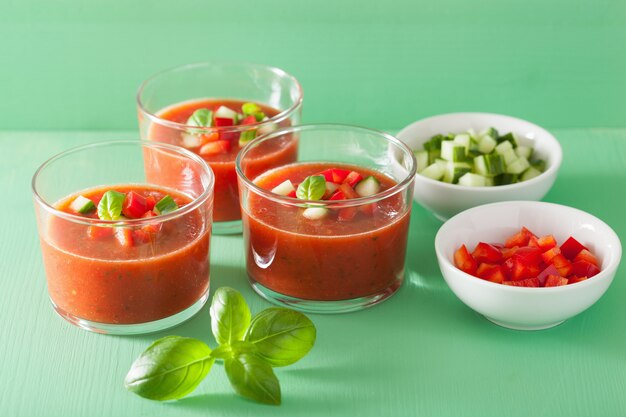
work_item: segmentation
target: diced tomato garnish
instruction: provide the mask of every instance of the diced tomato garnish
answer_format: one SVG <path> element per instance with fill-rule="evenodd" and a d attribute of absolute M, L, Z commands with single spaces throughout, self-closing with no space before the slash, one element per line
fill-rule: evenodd
<path fill-rule="evenodd" d="M 218 141 L 209 142 L 202 146 L 199 151 L 199 155 L 214 155 L 218 154 L 227 153 L 231 150 L 232 142 L 228 140 L 216 140 Z"/>
<path fill-rule="evenodd" d="M 234 120 L 231 118 L 222 118 L 216 117 L 215 120 L 215 126 L 220 127 L 233 126 L 234 124 Z"/>
<path fill-rule="evenodd" d="M 150 196 L 146 197 L 146 207 L 149 211 L 153 210 L 156 204 L 156 198 L 152 195 L 148 195 Z"/>
<path fill-rule="evenodd" d="M 551 264 L 545 268 L 537 277 L 543 286 L 548 276 L 553 275 L 559 275 L 559 271 L 557 269 L 554 265 Z"/>
<path fill-rule="evenodd" d="M 140 218 L 149 210 L 147 204 L 146 198 L 137 193 L 133 191 L 129 191 L 126 195 L 123 204 L 122 212 L 126 217 L 131 218 Z"/>
<path fill-rule="evenodd" d="M 565 277 L 569 276 L 573 270 L 572 263 L 567 260 L 563 254 L 558 254 L 552 258 L 551 263 L 556 267 L 559 272 L 559 276 Z"/>
<path fill-rule="evenodd" d="M 113 234 L 122 247 L 131 247 L 134 245 L 133 238 L 133 234 L 131 229 L 126 227 L 116 227 Z"/>
<path fill-rule="evenodd" d="M 589 278 L 585 276 L 581 277 L 575 276 L 570 276 L 568 280 L 568 284 L 572 284 L 583 281 L 588 279 Z"/>
<path fill-rule="evenodd" d="M 558 275 L 549 275 L 547 278 L 544 286 L 546 287 L 550 287 L 567 285 L 568 283 L 568 279 L 560 276 Z"/>
<path fill-rule="evenodd" d="M 479 242 L 472 253 L 472 257 L 478 262 L 483 263 L 491 263 L 491 264 L 499 262 L 502 258 L 502 254 L 499 249 L 487 243 Z"/>
<path fill-rule="evenodd" d="M 102 239 L 107 238 L 113 235 L 113 229 L 114 228 L 110 227 L 89 226 L 87 229 L 87 234 L 90 239 L 94 240 L 98 240 Z"/>
<path fill-rule="evenodd" d="M 543 260 L 546 264 L 551 264 L 553 258 L 561 253 L 559 248 L 560 247 L 556 246 L 555 247 L 544 252 L 541 256 Z"/>
<path fill-rule="evenodd" d="M 329 199 L 330 200 L 342 200 L 346 199 L 345 195 L 344 194 L 341 190 L 337 190 Z"/>
<path fill-rule="evenodd" d="M 568 260 L 573 260 L 578 253 L 582 250 L 587 248 L 575 239 L 573 237 L 569 237 L 560 247 L 561 252 Z"/>
<path fill-rule="evenodd" d="M 524 227 L 516 234 L 510 237 L 505 243 L 505 247 L 510 248 L 517 246 L 524 246 L 528 245 L 528 243 L 531 237 L 536 237 L 531 231 Z"/>
<path fill-rule="evenodd" d="M 539 287 L 542 285 L 536 277 L 532 277 L 534 278 L 523 279 L 525 280 L 511 281 L 503 281 L 502 284 L 511 286 L 528 287 Z"/>
<path fill-rule="evenodd" d="M 350 187 L 354 187 L 357 183 L 361 181 L 363 178 L 359 173 L 355 171 L 351 171 L 346 177 L 344 180 L 344 183 L 347 183 Z"/>
<path fill-rule="evenodd" d="M 556 247 L 557 243 L 556 240 L 553 235 L 547 235 L 536 239 L 539 248 L 544 252 L 554 247 Z"/>
<path fill-rule="evenodd" d="M 574 262 L 581 261 L 585 261 L 590 263 L 596 266 L 599 266 L 599 263 L 597 257 L 590 252 L 590 251 L 586 249 L 582 249 L 576 256 L 575 255 Z"/>
<path fill-rule="evenodd" d="M 349 184 L 350 183 L 344 182 L 345 183 L 341 184 L 338 191 L 341 191 L 344 195 L 345 199 L 349 199 L 358 198 L 359 196 Z"/>
<path fill-rule="evenodd" d="M 357 212 L 357 208 L 355 207 L 346 207 L 339 210 L 337 220 L 341 222 L 346 222 L 350 221 L 356 216 Z"/>
<path fill-rule="evenodd" d="M 501 266 L 495 264 L 481 263 L 478 267 L 476 272 L 476 276 L 483 279 L 496 283 L 502 283 L 505 279 L 505 277 Z"/>
<path fill-rule="evenodd" d="M 254 115 L 250 115 L 248 116 L 247 116 L 242 120 L 240 124 L 243 125 L 251 125 L 257 123 L 256 118 Z"/>
<path fill-rule="evenodd" d="M 578 276 L 585 276 L 590 278 L 598 274 L 600 270 L 597 266 L 590 263 L 586 261 L 577 261 L 572 264 L 572 274 Z"/>
<path fill-rule="evenodd" d="M 465 245 L 462 245 L 455 253 L 454 257 L 455 261 L 455 265 L 460 269 L 468 274 L 475 275 L 478 265 L 475 259 L 471 255 L 468 251 Z"/>

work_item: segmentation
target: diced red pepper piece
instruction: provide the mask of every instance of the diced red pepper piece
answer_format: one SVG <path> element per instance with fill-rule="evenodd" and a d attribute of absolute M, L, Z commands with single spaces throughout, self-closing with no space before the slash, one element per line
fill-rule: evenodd
<path fill-rule="evenodd" d="M 547 278 L 544 286 L 547 287 L 551 287 L 567 285 L 568 283 L 568 279 L 560 276 L 558 275 L 549 275 Z"/>
<path fill-rule="evenodd" d="M 296 198 L 297 196 L 295 188 L 294 190 L 292 190 L 288 195 L 287 193 L 287 197 Z"/>
<path fill-rule="evenodd" d="M 543 285 L 544 287 L 547 277 L 551 275 L 559 275 L 559 273 L 557 269 L 554 265 L 550 264 L 540 273 L 537 277 L 541 283 L 542 287 Z"/>
<path fill-rule="evenodd" d="M 528 244 L 529 247 L 534 247 L 539 248 L 538 238 L 537 240 L 537 238 L 533 236 L 534 237 L 530 237 Z"/>
<path fill-rule="evenodd" d="M 540 287 L 541 285 L 540 281 L 535 277 L 531 278 L 528 278 L 523 280 L 511 281 L 503 281 L 502 284 L 511 286 L 526 287 Z"/>
<path fill-rule="evenodd" d="M 344 182 L 345 183 L 341 184 L 338 191 L 341 191 L 344 195 L 345 199 L 349 199 L 358 198 L 359 196 L 349 184 L 350 183 Z"/>
<path fill-rule="evenodd" d="M 552 258 L 551 263 L 556 267 L 559 272 L 559 275 L 563 277 L 567 277 L 572 274 L 573 268 L 572 263 L 562 254 L 558 254 Z"/>
<path fill-rule="evenodd" d="M 342 200 L 346 199 L 345 195 L 344 194 L 341 190 L 337 190 L 329 199 L 330 200 Z"/>
<path fill-rule="evenodd" d="M 507 259 L 511 257 L 516 253 L 519 248 L 518 246 L 515 246 L 511 248 L 507 248 L 505 247 L 501 248 L 501 251 L 503 259 Z"/>
<path fill-rule="evenodd" d="M 143 216 L 148 210 L 146 198 L 133 191 L 127 193 L 123 203 L 122 213 L 129 218 L 139 218 Z"/>
<path fill-rule="evenodd" d="M 340 222 L 346 222 L 350 221 L 356 216 L 357 212 L 357 208 L 355 207 L 346 207 L 339 210 L 337 220 Z"/>
<path fill-rule="evenodd" d="M 600 270 L 597 266 L 590 263 L 586 261 L 577 261 L 572 264 L 572 274 L 576 276 L 585 276 L 590 278 L 598 274 Z"/>
<path fill-rule="evenodd" d="M 460 269 L 468 274 L 475 275 L 478 265 L 475 259 L 471 255 L 468 251 L 465 245 L 462 245 L 455 253 L 454 257 L 455 261 L 455 265 Z"/>
<path fill-rule="evenodd" d="M 496 283 L 501 283 L 505 280 L 505 276 L 501 266 L 495 264 L 481 263 L 478 267 L 476 272 L 476 276 L 483 279 Z"/>
<path fill-rule="evenodd" d="M 544 252 L 552 248 L 557 246 L 557 244 L 556 240 L 553 235 L 547 235 L 536 239 L 539 248 Z"/>
<path fill-rule="evenodd" d="M 599 266 L 599 263 L 597 257 L 588 250 L 587 249 L 583 249 L 575 256 L 574 261 L 575 262 L 581 261 L 585 261 L 590 263 L 596 266 Z"/>
<path fill-rule="evenodd" d="M 215 126 L 218 127 L 222 127 L 233 126 L 234 124 L 234 120 L 231 118 L 224 118 L 216 117 L 215 120 Z"/>
<path fill-rule="evenodd" d="M 257 123 L 256 118 L 254 115 L 250 115 L 243 118 L 243 119 L 240 124 L 241 125 L 250 125 L 255 124 Z"/>
<path fill-rule="evenodd" d="M 503 269 L 506 276 L 511 280 L 516 281 L 531 278 L 536 278 L 541 270 L 538 264 L 529 263 L 525 261 L 521 258 L 514 255 L 514 256 L 506 260 L 503 265 Z"/>
<path fill-rule="evenodd" d="M 324 176 L 325 180 L 328 182 L 334 182 L 332 173 L 333 169 L 327 169 L 316 175 L 319 175 Z"/>
<path fill-rule="evenodd" d="M 131 247 L 134 245 L 133 238 L 132 229 L 125 227 L 116 227 L 113 234 L 122 247 Z"/>
<path fill-rule="evenodd" d="M 521 247 L 514 253 L 513 257 L 516 257 L 520 259 L 524 262 L 529 264 L 538 265 L 541 260 L 541 250 L 537 247 L 533 247 L 527 246 L 525 247 Z"/>
<path fill-rule="evenodd" d="M 156 204 L 156 198 L 152 195 L 148 195 L 150 196 L 146 197 L 146 206 L 148 211 L 149 211 L 153 210 Z"/>
<path fill-rule="evenodd" d="M 573 260 L 578 253 L 582 250 L 587 248 L 575 239 L 573 237 L 569 237 L 560 247 L 561 252 L 568 260 Z"/>
<path fill-rule="evenodd" d="M 553 258 L 561 253 L 559 248 L 560 247 L 556 246 L 555 247 L 544 252 L 541 256 L 543 260 L 546 264 L 551 264 Z"/>
<path fill-rule="evenodd" d="M 498 262 L 502 259 L 502 255 L 501 251 L 497 248 L 487 243 L 483 242 L 479 242 L 472 253 L 472 257 L 478 262 L 483 263 L 488 263 L 493 264 Z"/>
<path fill-rule="evenodd" d="M 348 184 L 350 187 L 354 187 L 357 183 L 361 181 L 363 178 L 359 173 L 355 171 L 351 171 L 346 177 L 343 182 Z"/>
<path fill-rule="evenodd" d="M 331 168 L 323 171 L 317 175 L 323 175 L 328 182 L 332 182 L 338 184 L 342 184 L 350 172 L 349 170 L 335 168 Z"/>
<path fill-rule="evenodd" d="M 516 234 L 512 236 L 506 241 L 505 246 L 507 248 L 511 248 L 515 246 L 524 246 L 528 245 L 528 243 L 531 237 L 536 237 L 531 231 L 524 227 Z"/>
<path fill-rule="evenodd" d="M 113 235 L 113 229 L 114 228 L 110 227 L 89 226 L 87 229 L 87 234 L 90 239 L 95 240 L 99 240 L 107 238 Z"/>
<path fill-rule="evenodd" d="M 588 279 L 588 277 L 584 276 L 580 277 L 573 275 L 575 276 L 571 276 L 568 280 L 568 284 L 572 284 L 583 281 Z"/>
<path fill-rule="evenodd" d="M 199 153 L 201 155 L 214 155 L 218 154 L 227 153 L 231 150 L 232 142 L 228 140 L 218 140 L 216 141 L 207 143 L 200 148 Z"/>

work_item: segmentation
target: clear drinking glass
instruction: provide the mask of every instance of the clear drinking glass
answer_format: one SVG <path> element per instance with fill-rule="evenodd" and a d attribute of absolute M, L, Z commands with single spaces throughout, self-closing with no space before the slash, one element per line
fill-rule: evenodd
<path fill-rule="evenodd" d="M 199 154 L 208 162 L 215 174 L 215 190 L 213 232 L 217 234 L 241 233 L 241 216 L 235 169 L 235 158 L 241 147 L 238 140 L 243 137 L 250 138 L 286 126 L 295 125 L 300 122 L 303 94 L 299 83 L 294 77 L 277 68 L 245 63 L 201 63 L 179 67 L 158 73 L 143 83 L 138 92 L 137 99 L 140 131 L 142 139 L 180 145 Z M 244 102 L 254 102 L 263 106 L 268 119 L 248 125 L 225 126 L 204 128 L 186 125 L 188 117 L 199 107 L 211 107 L 215 110 L 222 103 L 234 110 Z M 293 146 L 274 150 L 266 155 L 260 155 L 255 162 L 259 171 L 295 160 L 296 150 Z M 224 140 L 227 147 L 215 154 L 212 142 Z"/>
<path fill-rule="evenodd" d="M 305 312 L 334 313 L 358 310 L 378 303 L 395 293 L 403 281 L 406 249 L 416 163 L 413 153 L 399 140 L 388 134 L 360 127 L 339 125 L 305 125 L 285 128 L 263 136 L 247 145 L 239 154 L 236 164 L 241 198 L 247 271 L 251 285 L 261 296 L 277 304 L 287 305 Z M 271 189 L 288 178 L 296 183 L 332 168 L 360 172 L 364 178 L 373 175 L 382 186 L 373 195 L 344 200 L 305 200 L 273 193 Z M 257 155 L 276 147 L 278 142 L 298 141 L 298 157 L 296 162 L 278 167 L 257 176 L 253 163 Z"/>
<path fill-rule="evenodd" d="M 202 158 L 181 148 L 159 143 L 136 141 L 114 141 L 81 146 L 52 157 L 37 170 L 32 181 L 36 215 L 50 299 L 56 312 L 71 323 L 91 331 L 114 334 L 132 334 L 152 332 L 176 325 L 191 317 L 202 308 L 209 295 L 209 246 L 210 242 L 214 176 L 210 168 Z M 187 203 L 175 211 L 156 217 L 109 221 L 84 217 L 63 208 L 78 195 L 97 195 L 96 190 L 116 189 L 120 191 L 129 188 L 166 193 Z"/>

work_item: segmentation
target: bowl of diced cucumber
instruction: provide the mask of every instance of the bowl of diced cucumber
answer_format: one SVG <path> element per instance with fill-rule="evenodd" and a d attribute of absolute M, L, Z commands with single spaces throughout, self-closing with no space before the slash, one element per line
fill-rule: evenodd
<path fill-rule="evenodd" d="M 504 115 L 484 113 L 451 113 L 423 119 L 411 124 L 400 131 L 397 136 L 415 152 L 418 173 L 415 184 L 414 198 L 421 205 L 432 212 L 435 216 L 444 221 L 463 210 L 479 205 L 508 200 L 541 200 L 553 185 L 562 161 L 562 151 L 559 143 L 554 136 L 544 129 L 527 121 Z"/>

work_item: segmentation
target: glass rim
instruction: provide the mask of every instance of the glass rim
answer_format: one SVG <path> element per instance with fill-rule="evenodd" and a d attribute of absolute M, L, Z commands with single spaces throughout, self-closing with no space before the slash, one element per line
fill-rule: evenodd
<path fill-rule="evenodd" d="M 348 124 L 328 124 L 311 124 L 299 125 L 282 128 L 256 138 L 244 146 L 239 152 L 235 161 L 235 167 L 237 175 L 250 190 L 263 197 L 275 202 L 292 206 L 303 207 L 336 207 L 336 208 L 357 206 L 382 200 L 403 191 L 413 182 L 417 172 L 417 162 L 413 153 L 407 145 L 391 134 L 379 130 Z M 396 146 L 410 157 L 411 165 L 405 178 L 393 186 L 372 196 L 343 200 L 308 200 L 278 195 L 257 185 L 242 172 L 241 162 L 245 154 L 258 145 L 279 136 L 295 132 L 320 129 L 347 129 L 380 136 L 388 142 Z"/>
<path fill-rule="evenodd" d="M 164 143 L 140 140 L 115 140 L 111 141 L 104 141 L 76 146 L 56 154 L 44 161 L 35 172 L 31 181 L 31 189 L 36 203 L 55 216 L 77 223 L 96 226 L 120 226 L 127 225 L 138 226 L 168 221 L 182 216 L 195 210 L 209 198 L 213 192 L 213 188 L 215 179 L 214 174 L 207 162 L 197 155 L 181 147 Z M 157 217 L 119 220 L 106 220 L 83 217 L 79 215 L 65 212 L 56 208 L 40 195 L 36 182 L 43 170 L 55 162 L 69 155 L 93 148 L 104 147 L 112 145 L 138 145 L 142 148 L 148 147 L 172 151 L 187 158 L 199 163 L 203 170 L 208 176 L 210 182 L 198 197 L 193 198 L 192 202 L 177 210 Z"/>
<path fill-rule="evenodd" d="M 138 90 L 136 96 L 137 105 L 140 112 L 146 116 L 153 122 L 169 127 L 184 130 L 193 129 L 204 133 L 221 132 L 243 132 L 251 129 L 282 122 L 287 119 L 302 106 L 303 98 L 303 90 L 298 80 L 291 74 L 279 68 L 261 64 L 232 61 L 226 61 L 224 62 L 202 62 L 183 65 L 169 68 L 156 73 L 143 81 Z M 291 80 L 297 88 L 298 93 L 298 97 L 292 106 L 265 121 L 262 121 L 247 125 L 211 127 L 200 127 L 172 121 L 163 118 L 147 110 L 141 98 L 145 88 L 152 82 L 165 75 L 203 67 L 209 67 L 216 66 L 225 67 L 232 66 L 256 68 L 260 68 L 264 69 Z"/>

